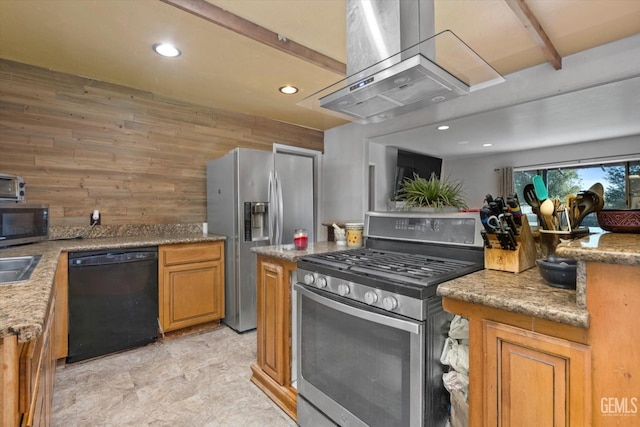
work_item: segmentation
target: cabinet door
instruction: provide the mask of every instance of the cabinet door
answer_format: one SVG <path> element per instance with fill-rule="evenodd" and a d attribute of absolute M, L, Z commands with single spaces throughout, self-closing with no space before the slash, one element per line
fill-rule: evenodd
<path fill-rule="evenodd" d="M 195 264 L 173 265 L 163 268 L 162 275 L 160 316 L 163 329 L 169 331 L 219 319 L 224 317 L 224 300 L 223 289 L 224 281 L 222 261 L 211 261 Z"/>
<path fill-rule="evenodd" d="M 484 321 L 485 351 L 485 425 L 494 426 L 513 426 L 526 427 L 553 426 L 557 427 L 590 425 L 591 409 L 588 392 L 590 388 L 590 350 L 587 346 L 525 330 L 489 321 Z"/>
<path fill-rule="evenodd" d="M 55 377 L 56 357 L 54 325 L 55 321 L 55 298 L 53 298 L 43 334 L 37 339 L 42 344 L 33 346 L 36 350 L 33 354 L 26 352 L 21 375 L 26 383 L 22 390 L 29 402 L 29 407 L 23 417 L 21 425 L 25 427 L 45 427 L 49 425 L 52 412 L 53 390 Z M 28 384 L 34 384 L 30 389 Z"/>
<path fill-rule="evenodd" d="M 68 355 L 68 252 L 62 252 L 59 258 L 54 281 L 56 292 L 55 325 L 54 323 L 54 350 L 56 359 L 66 358 Z"/>
<path fill-rule="evenodd" d="M 285 310 L 289 305 L 288 284 L 286 280 L 284 268 L 279 264 L 266 261 L 262 261 L 259 265 L 257 289 L 257 362 L 264 372 L 281 385 L 285 385 L 288 378 L 287 371 L 289 364 L 284 360 L 290 356 L 285 347 L 289 343 L 284 341 L 289 337 L 285 316 Z"/>

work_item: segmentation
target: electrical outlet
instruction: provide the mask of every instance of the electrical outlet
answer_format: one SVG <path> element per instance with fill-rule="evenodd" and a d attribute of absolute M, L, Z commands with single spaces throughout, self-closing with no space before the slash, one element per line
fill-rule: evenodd
<path fill-rule="evenodd" d="M 100 225 L 101 223 L 101 216 L 99 210 L 95 209 L 90 215 L 90 225 Z"/>

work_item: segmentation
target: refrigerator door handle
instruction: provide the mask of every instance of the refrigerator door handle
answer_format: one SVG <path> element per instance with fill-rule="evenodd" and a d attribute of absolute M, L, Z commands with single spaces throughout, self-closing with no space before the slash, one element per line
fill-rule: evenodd
<path fill-rule="evenodd" d="M 283 238 L 283 213 L 284 209 L 283 204 L 283 200 L 282 187 L 280 179 L 276 171 L 275 175 L 276 187 L 276 194 L 278 206 L 278 212 L 277 216 L 278 226 L 278 231 L 277 244 L 282 244 Z"/>
<path fill-rule="evenodd" d="M 276 233 L 276 196 L 275 189 L 274 172 L 270 172 L 269 175 L 268 194 L 269 210 L 268 214 L 269 228 L 269 241 L 271 245 L 277 244 L 275 240 L 276 236 L 275 231 Z"/>

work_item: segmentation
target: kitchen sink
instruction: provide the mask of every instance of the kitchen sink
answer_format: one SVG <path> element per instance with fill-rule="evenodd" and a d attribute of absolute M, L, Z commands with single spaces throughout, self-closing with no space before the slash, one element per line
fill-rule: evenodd
<path fill-rule="evenodd" d="M 33 271 L 41 258 L 41 255 L 36 255 L 32 256 L 6 257 L 0 259 L 0 285 L 9 283 L 25 281 L 29 279 Z"/>

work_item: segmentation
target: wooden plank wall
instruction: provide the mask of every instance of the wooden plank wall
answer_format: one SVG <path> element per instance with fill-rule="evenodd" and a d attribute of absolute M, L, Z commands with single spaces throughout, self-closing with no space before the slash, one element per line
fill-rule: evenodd
<path fill-rule="evenodd" d="M 101 209 L 102 224 L 201 223 L 206 221 L 206 162 L 220 156 L 237 147 L 271 150 L 273 142 L 323 151 L 323 132 L 247 115 L 230 112 L 161 97 L 151 93 L 0 59 L 0 172 L 21 175 L 26 181 L 28 202 L 50 204 L 51 225 L 89 225 L 89 216 L 93 209 Z"/>

